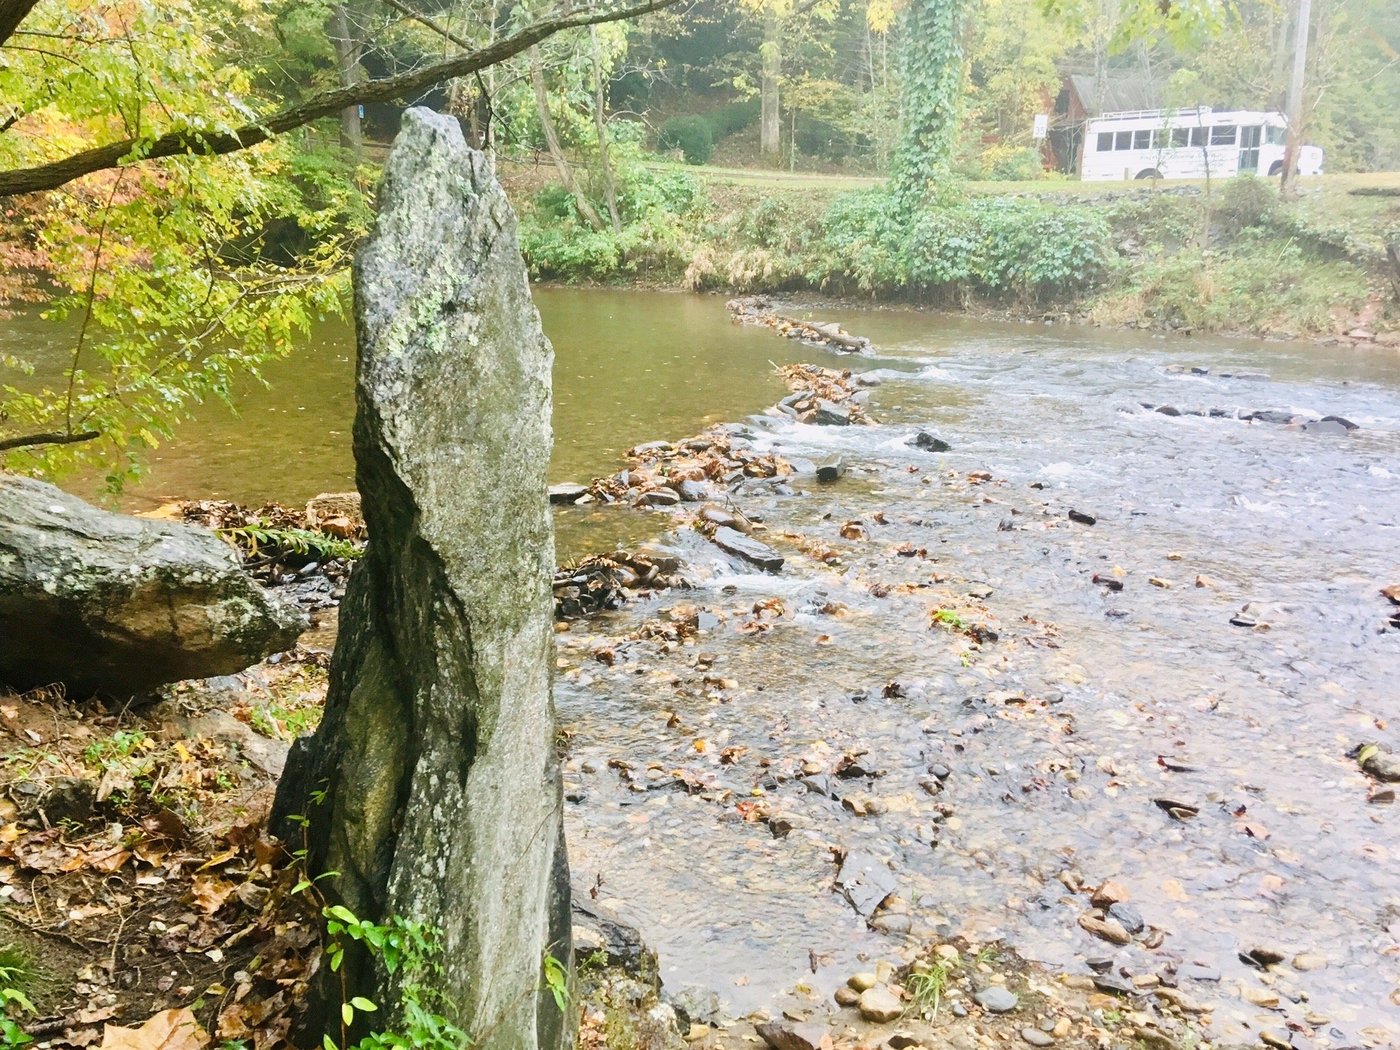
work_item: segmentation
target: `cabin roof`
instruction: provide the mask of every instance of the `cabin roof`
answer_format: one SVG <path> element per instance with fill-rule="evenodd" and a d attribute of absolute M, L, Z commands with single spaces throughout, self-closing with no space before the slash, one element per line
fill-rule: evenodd
<path fill-rule="evenodd" d="M 1094 116 L 1107 112 L 1158 109 L 1162 107 L 1161 89 L 1159 84 L 1139 75 L 1125 75 L 1120 73 L 1107 75 L 1104 84 L 1104 97 L 1100 100 L 1096 99 L 1095 76 L 1086 74 L 1071 74 L 1066 79 L 1087 115 Z"/>

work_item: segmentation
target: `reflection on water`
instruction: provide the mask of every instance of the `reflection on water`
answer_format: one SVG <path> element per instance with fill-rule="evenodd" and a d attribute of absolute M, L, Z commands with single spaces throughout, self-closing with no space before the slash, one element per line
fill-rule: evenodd
<path fill-rule="evenodd" d="M 587 481 L 616 470 L 622 453 L 633 445 L 662 436 L 696 433 L 712 422 L 743 417 L 778 399 L 784 389 L 768 365 L 830 356 L 774 339 L 769 332 L 731 325 L 720 298 L 635 291 L 537 288 L 534 293 L 546 331 L 555 346 L 554 397 L 555 446 L 550 479 Z M 149 460 L 149 474 L 127 494 L 127 506 L 140 507 L 178 498 L 224 498 L 255 505 L 268 500 L 297 505 L 316 493 L 354 488 L 349 431 L 354 409 L 353 329 L 347 321 L 319 323 L 305 349 L 266 368 L 267 387 L 247 384 L 236 399 L 237 416 L 220 403 L 206 406 Z M 12 353 L 37 363 L 41 377 L 57 375 L 68 362 L 70 328 L 45 323 L 32 313 L 0 321 L 0 353 Z M 653 515 L 608 515 L 604 520 L 572 513 L 559 519 L 559 549 L 566 556 L 650 536 L 656 528 Z M 82 481 L 75 483 L 85 494 L 93 487 Z"/>

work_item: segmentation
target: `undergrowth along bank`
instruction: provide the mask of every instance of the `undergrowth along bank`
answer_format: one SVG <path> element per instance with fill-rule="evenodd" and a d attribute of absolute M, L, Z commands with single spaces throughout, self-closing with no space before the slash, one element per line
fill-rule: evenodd
<path fill-rule="evenodd" d="M 1400 308 L 1385 245 L 1400 245 L 1400 196 L 1349 196 L 1344 187 L 1313 187 L 1296 205 L 1280 202 L 1274 182 L 1243 176 L 1211 188 L 1157 186 L 1088 194 L 1079 183 L 1012 195 L 978 194 L 954 187 L 909 215 L 883 187 L 825 193 L 808 187 L 714 185 L 686 172 L 636 166 L 625 172 L 621 229 L 592 230 L 579 220 L 571 196 L 549 185 L 522 200 L 522 242 L 533 278 L 565 282 L 636 283 L 700 290 L 755 292 L 801 291 L 1034 316 L 1051 313 L 1094 323 L 1287 337 L 1325 337 L 1362 329 L 1385 332 L 1400 330 Z"/>

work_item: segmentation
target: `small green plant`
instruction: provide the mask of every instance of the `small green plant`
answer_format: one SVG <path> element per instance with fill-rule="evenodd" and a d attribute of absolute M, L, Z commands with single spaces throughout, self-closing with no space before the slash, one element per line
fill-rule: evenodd
<path fill-rule="evenodd" d="M 561 1013 L 566 1011 L 570 997 L 568 970 L 564 964 L 553 955 L 546 953 L 543 958 L 543 974 L 545 983 Z"/>
<path fill-rule="evenodd" d="M 461 1050 L 472 1045 L 473 1039 L 441 1014 L 441 995 L 425 981 L 440 971 L 440 949 L 435 928 L 396 915 L 383 925 L 360 919 L 342 905 L 327 905 L 323 910 L 328 938 L 327 955 L 332 972 L 341 972 L 349 940 L 363 945 L 390 976 L 399 976 L 399 1014 L 402 1024 L 402 1032 L 376 1032 L 364 1037 L 354 1047 L 358 1050 Z M 363 996 L 346 996 L 341 1007 L 342 1030 L 339 1044 L 328 1034 L 323 1037 L 324 1050 L 337 1050 L 348 1041 L 348 1032 L 357 1015 L 378 1012 L 378 1005 Z M 316 880 L 302 880 L 295 889 L 309 889 Z"/>
<path fill-rule="evenodd" d="M 352 560 L 361 556 L 363 548 L 353 542 L 337 538 L 317 531 L 295 528 L 274 528 L 262 523 L 220 528 L 217 534 L 251 558 L 264 554 L 274 560 L 289 553 L 307 556 Z"/>
<path fill-rule="evenodd" d="M 26 955 L 13 945 L 0 948 L 0 1048 L 17 1048 L 33 1042 L 33 1037 L 26 1033 L 15 1019 L 16 1014 L 36 1014 L 37 1010 L 28 995 L 36 974 Z"/>
<path fill-rule="evenodd" d="M 968 630 L 968 625 L 954 610 L 939 608 L 932 613 L 932 620 L 934 625 L 944 627 L 953 631 L 961 632 Z"/>
<path fill-rule="evenodd" d="M 994 944 L 981 948 L 974 957 L 974 964 L 979 967 L 984 966 L 991 966 L 1000 961 L 1001 955 L 997 946 Z"/>
<path fill-rule="evenodd" d="M 108 739 L 95 741 L 84 750 L 83 756 L 86 763 L 104 770 L 113 769 L 126 764 L 126 760 L 138 752 L 146 749 L 151 745 L 147 736 L 142 730 L 117 730 Z"/>
<path fill-rule="evenodd" d="M 922 1016 L 930 1019 L 936 1016 L 949 983 L 955 964 L 950 960 L 941 958 L 929 964 L 926 969 L 918 970 L 911 973 L 905 983 L 906 990 L 911 994 L 912 998 L 910 1009 Z"/>

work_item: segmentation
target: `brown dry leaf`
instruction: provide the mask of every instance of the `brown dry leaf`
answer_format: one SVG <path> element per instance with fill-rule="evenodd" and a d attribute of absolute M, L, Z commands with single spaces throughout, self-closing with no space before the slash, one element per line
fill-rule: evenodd
<path fill-rule="evenodd" d="M 204 911 L 206 915 L 214 915 L 235 891 L 235 884 L 211 874 L 199 874 L 194 877 L 192 885 L 192 896 L 194 903 Z"/>
<path fill-rule="evenodd" d="M 239 851 L 237 847 L 233 847 L 224 850 L 212 856 L 195 871 L 202 872 L 221 865 L 238 857 Z"/>
<path fill-rule="evenodd" d="M 164 1011 L 153 1016 L 139 1028 L 127 1028 L 111 1025 L 104 1026 L 102 1050 L 201 1050 L 209 1044 L 210 1038 L 188 1008 L 179 1008 Z"/>
<path fill-rule="evenodd" d="M 1381 594 L 1393 603 L 1400 605 L 1400 584 L 1393 584 L 1380 589 Z"/>
<path fill-rule="evenodd" d="M 101 854 L 87 856 L 86 860 L 89 867 L 105 874 L 111 874 L 121 869 L 132 856 L 130 851 L 123 849 L 114 849 Z"/>

